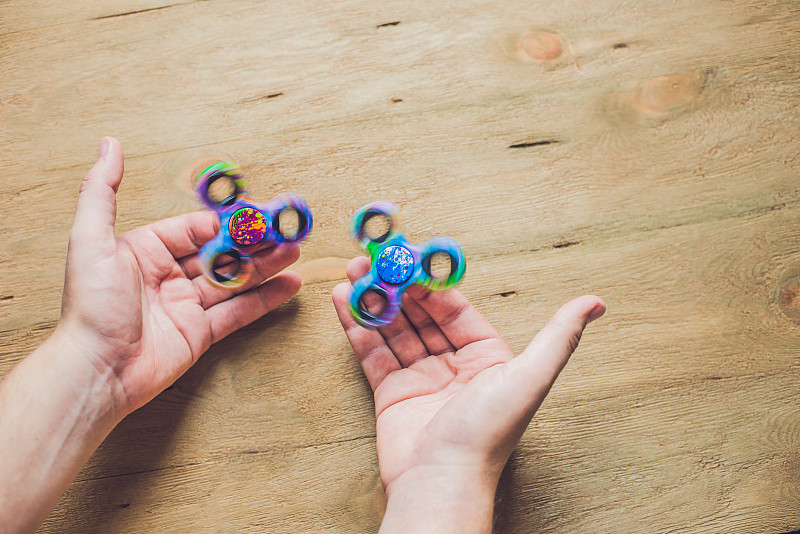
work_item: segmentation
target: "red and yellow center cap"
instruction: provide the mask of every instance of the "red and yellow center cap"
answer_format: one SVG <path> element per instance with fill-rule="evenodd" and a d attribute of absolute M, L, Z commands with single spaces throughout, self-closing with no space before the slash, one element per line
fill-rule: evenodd
<path fill-rule="evenodd" d="M 233 240 L 240 245 L 245 246 L 253 245 L 259 243 L 263 238 L 266 233 L 267 227 L 266 221 L 263 215 L 258 210 L 251 208 L 242 208 L 234 213 L 230 219 L 229 226 L 230 234 Z"/>

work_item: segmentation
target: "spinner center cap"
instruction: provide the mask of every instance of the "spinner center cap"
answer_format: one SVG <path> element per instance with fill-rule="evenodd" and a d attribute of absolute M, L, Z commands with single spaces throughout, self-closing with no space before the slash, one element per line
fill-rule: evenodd
<path fill-rule="evenodd" d="M 266 221 L 262 213 L 255 209 L 247 207 L 238 210 L 230 217 L 229 228 L 230 234 L 233 240 L 239 245 L 246 246 L 257 244 L 264 238 L 267 230 L 267 226 Z"/>
<path fill-rule="evenodd" d="M 412 254 L 407 248 L 397 245 L 393 245 L 385 248 L 379 255 L 376 262 L 376 270 L 381 279 L 390 284 L 402 284 L 410 278 L 414 270 L 415 261 Z"/>

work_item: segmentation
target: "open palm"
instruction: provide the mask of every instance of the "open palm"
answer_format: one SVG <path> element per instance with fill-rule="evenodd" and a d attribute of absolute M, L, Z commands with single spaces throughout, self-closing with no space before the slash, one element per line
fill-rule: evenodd
<path fill-rule="evenodd" d="M 377 330 L 362 329 L 353 319 L 347 306 L 351 284 L 341 284 L 334 289 L 333 299 L 344 330 L 374 391 L 377 422 L 377 446 L 382 481 L 387 490 L 398 477 L 415 468 L 432 469 L 468 465 L 483 465 L 497 477 L 528 424 L 579 341 L 586 324 L 605 313 L 604 303 L 597 297 L 585 295 L 563 306 L 518 358 L 490 323 L 456 290 L 432 293 L 420 288 L 410 288 L 403 297 L 403 311 L 392 324 Z M 361 257 L 353 260 L 347 268 L 351 283 L 369 270 L 369 258 Z"/>
<path fill-rule="evenodd" d="M 253 254 L 255 269 L 249 282 L 236 292 L 215 288 L 201 273 L 197 255 L 198 249 L 218 232 L 219 220 L 213 212 L 198 212 L 163 220 L 131 231 L 117 238 L 114 229 L 116 214 L 116 192 L 123 175 L 122 150 L 116 140 L 105 138 L 105 150 L 82 184 L 70 239 L 60 330 L 69 332 L 69 338 L 85 350 L 93 367 L 113 373 L 117 380 L 117 404 L 121 417 L 146 403 L 185 372 L 211 344 L 266 313 L 296 293 L 300 286 L 299 276 L 289 270 L 261 285 L 257 285 L 275 275 L 297 259 L 299 253 L 296 246 L 268 248 Z"/>

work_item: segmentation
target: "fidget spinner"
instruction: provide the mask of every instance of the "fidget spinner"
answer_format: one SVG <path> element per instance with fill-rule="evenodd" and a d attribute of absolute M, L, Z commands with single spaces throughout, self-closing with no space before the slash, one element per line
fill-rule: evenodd
<path fill-rule="evenodd" d="M 250 253 L 260 245 L 274 243 L 278 245 L 302 241 L 312 229 L 312 216 L 307 204 L 300 196 L 292 194 L 281 194 L 265 204 L 257 205 L 247 197 L 246 180 L 236 164 L 225 162 L 219 162 L 205 169 L 196 179 L 195 186 L 198 195 L 205 205 L 216 212 L 220 219 L 220 232 L 200 249 L 199 256 L 202 271 L 214 285 L 226 288 L 236 288 L 245 284 L 254 269 Z M 220 179 L 230 180 L 234 190 L 230 195 L 220 200 L 210 197 L 209 188 Z M 290 233 L 281 224 L 281 213 L 294 210 L 298 219 L 296 231 Z M 227 274 L 217 271 L 224 256 L 234 263 L 233 272 Z"/>
<path fill-rule="evenodd" d="M 414 283 L 432 290 L 444 290 L 458 283 L 464 275 L 466 264 L 461 248 L 454 240 L 446 237 L 438 237 L 419 245 L 409 243 L 397 229 L 399 224 L 396 214 L 398 208 L 395 204 L 380 201 L 368 204 L 356 212 L 351 222 L 351 231 L 359 243 L 371 255 L 371 271 L 354 283 L 349 303 L 352 314 L 358 323 L 365 327 L 373 328 L 390 324 L 400 312 L 402 293 Z M 444 253 L 450 258 L 450 274 L 445 278 L 438 278 L 431 273 L 431 261 L 436 253 Z M 374 239 L 365 234 L 365 226 L 373 217 L 386 217 L 390 227 L 384 234 Z M 377 315 L 370 313 L 362 301 L 362 297 L 369 292 L 375 293 L 384 300 L 383 310 Z"/>

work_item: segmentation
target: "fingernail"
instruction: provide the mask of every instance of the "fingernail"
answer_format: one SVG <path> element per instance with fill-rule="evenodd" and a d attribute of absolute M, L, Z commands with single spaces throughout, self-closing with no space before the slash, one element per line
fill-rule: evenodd
<path fill-rule="evenodd" d="M 597 319 L 602 316 L 605 312 L 605 307 L 598 304 L 591 311 L 588 316 L 587 320 L 587 324 Z"/>
<path fill-rule="evenodd" d="M 103 158 L 106 154 L 108 150 L 110 144 L 106 138 L 103 138 L 100 143 L 99 152 L 98 158 Z"/>

